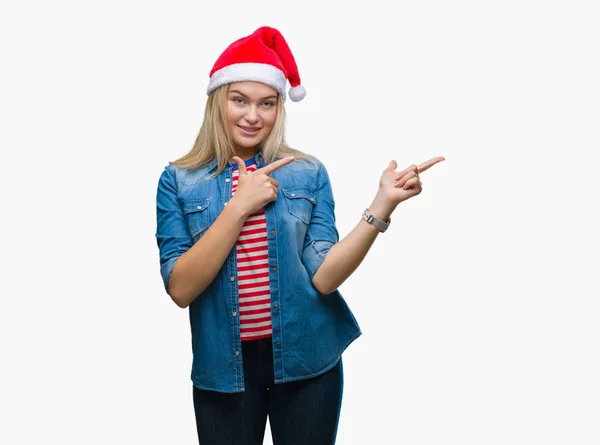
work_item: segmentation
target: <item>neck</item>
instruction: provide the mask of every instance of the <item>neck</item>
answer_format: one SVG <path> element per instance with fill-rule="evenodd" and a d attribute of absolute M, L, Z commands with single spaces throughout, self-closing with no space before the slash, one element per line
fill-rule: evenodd
<path fill-rule="evenodd" d="M 236 156 L 240 157 L 241 159 L 245 161 L 254 157 L 255 157 L 258 152 L 259 151 L 257 147 L 248 148 L 244 148 L 236 147 L 234 151 Z"/>

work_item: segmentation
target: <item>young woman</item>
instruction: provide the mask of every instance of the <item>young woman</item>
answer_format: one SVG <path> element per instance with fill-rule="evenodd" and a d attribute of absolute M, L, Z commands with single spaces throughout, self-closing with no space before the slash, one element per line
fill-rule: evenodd
<path fill-rule="evenodd" d="M 421 192 L 420 173 L 444 158 L 435 158 L 418 167 L 413 165 L 398 174 L 394 160 L 382 173 L 377 194 L 352 231 L 340 242 L 335 223 L 332 189 L 326 168 L 318 159 L 284 145 L 286 82 L 291 83 L 290 98 L 299 102 L 305 95 L 294 59 L 282 35 L 275 28 L 263 27 L 228 46 L 211 70 L 204 121 L 193 149 L 188 154 L 166 167 L 159 180 L 157 196 L 157 240 L 160 252 L 161 272 L 167 292 L 178 306 L 189 309 L 192 337 L 193 361 L 192 369 L 193 399 L 199 440 L 202 445 L 262 444 L 268 416 L 275 445 L 334 444 L 336 435 L 343 389 L 342 353 L 361 333 L 356 320 L 337 289 L 360 264 L 378 234 L 386 230 L 396 205 Z"/>

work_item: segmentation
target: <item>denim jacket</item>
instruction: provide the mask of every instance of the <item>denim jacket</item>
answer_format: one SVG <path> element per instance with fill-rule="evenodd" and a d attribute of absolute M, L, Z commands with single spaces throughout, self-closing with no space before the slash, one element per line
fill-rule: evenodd
<path fill-rule="evenodd" d="M 267 227 L 274 370 L 274 383 L 280 383 L 309 378 L 325 372 L 337 364 L 343 352 L 361 333 L 355 318 L 338 290 L 326 295 L 320 293 L 313 285 L 312 278 L 339 235 L 335 225 L 334 202 L 328 172 L 319 160 L 317 167 L 307 161 L 296 160 L 269 174 L 280 182 L 277 199 L 264 207 Z M 189 306 L 193 357 L 191 377 L 193 384 L 199 388 L 224 392 L 241 392 L 245 390 L 238 301 L 236 250 L 234 246 L 214 280 Z M 218 167 L 216 161 L 191 171 L 167 165 L 159 179 L 157 195 L 157 228 L 156 237 L 160 253 L 160 269 L 166 289 L 176 260 L 202 237 L 232 197 L 232 165 L 229 161 L 224 171 L 214 178 L 206 179 Z M 255 157 L 258 169 L 264 165 L 262 152 Z"/>

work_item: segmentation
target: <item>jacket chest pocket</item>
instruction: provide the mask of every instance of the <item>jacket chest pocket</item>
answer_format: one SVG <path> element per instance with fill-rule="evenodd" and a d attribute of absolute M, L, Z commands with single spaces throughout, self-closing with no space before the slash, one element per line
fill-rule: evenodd
<path fill-rule="evenodd" d="M 184 217 L 186 221 L 190 235 L 195 241 L 197 237 L 209 227 L 211 223 L 208 209 L 212 198 L 199 198 L 197 199 L 187 199 L 183 201 L 183 207 Z"/>
<path fill-rule="evenodd" d="M 290 214 L 299 219 L 306 224 L 309 224 L 313 208 L 316 202 L 316 194 L 313 190 L 306 188 L 296 187 L 298 188 L 282 189 Z"/>

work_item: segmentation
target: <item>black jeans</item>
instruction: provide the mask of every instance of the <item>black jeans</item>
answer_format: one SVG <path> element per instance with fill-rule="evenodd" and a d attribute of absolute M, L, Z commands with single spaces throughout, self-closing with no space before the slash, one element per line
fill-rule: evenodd
<path fill-rule="evenodd" d="M 199 441 L 200 445 L 262 445 L 268 416 L 274 445 L 334 445 L 336 436 L 343 392 L 343 372 L 341 359 L 331 370 L 314 378 L 274 385 L 272 346 L 271 338 L 243 342 L 242 350 L 244 363 L 245 383 L 245 392 L 237 393 L 224 393 L 193 388 L 193 398 Z"/>

